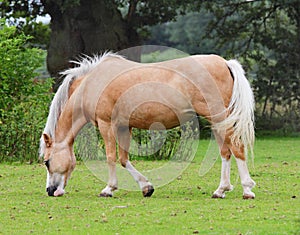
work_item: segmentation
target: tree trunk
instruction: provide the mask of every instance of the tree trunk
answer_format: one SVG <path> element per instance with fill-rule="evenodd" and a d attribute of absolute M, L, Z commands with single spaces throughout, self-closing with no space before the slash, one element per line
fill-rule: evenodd
<path fill-rule="evenodd" d="M 59 72 L 65 70 L 71 66 L 69 61 L 79 58 L 82 55 L 89 55 L 98 54 L 107 50 L 117 51 L 129 47 L 129 35 L 127 35 L 128 26 L 122 18 L 121 14 L 117 8 L 117 5 L 112 2 L 107 1 L 87 0 L 81 0 L 79 4 L 73 3 L 72 6 L 63 6 L 54 0 L 42 0 L 46 11 L 51 15 L 51 33 L 50 44 L 48 49 L 47 62 L 48 71 L 53 77 L 57 78 L 54 88 L 56 90 L 60 82 L 59 79 Z"/>

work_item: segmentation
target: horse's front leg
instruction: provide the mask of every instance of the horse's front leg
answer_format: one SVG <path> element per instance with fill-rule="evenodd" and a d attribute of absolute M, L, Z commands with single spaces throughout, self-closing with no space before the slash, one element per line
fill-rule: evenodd
<path fill-rule="evenodd" d="M 129 171 L 129 172 L 138 184 L 142 191 L 144 197 L 149 197 L 153 194 L 154 190 L 153 186 L 152 185 L 145 176 L 144 176 L 137 170 L 135 168 L 130 162 L 128 158 L 128 154 L 130 145 L 131 129 L 125 128 L 118 128 L 117 133 L 118 137 L 119 151 L 119 156 L 121 165 Z"/>
<path fill-rule="evenodd" d="M 109 174 L 108 184 L 107 185 L 101 192 L 99 196 L 102 197 L 112 197 L 113 195 L 113 191 L 117 190 L 118 186 L 116 171 L 116 142 L 113 131 L 112 126 L 101 121 L 98 121 L 98 126 L 103 139 L 105 143 L 107 161 Z"/>

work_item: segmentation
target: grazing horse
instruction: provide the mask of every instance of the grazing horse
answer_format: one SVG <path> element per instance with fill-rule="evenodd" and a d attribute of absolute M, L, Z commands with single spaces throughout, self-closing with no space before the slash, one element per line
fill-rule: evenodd
<path fill-rule="evenodd" d="M 168 129 L 178 126 L 191 118 L 195 113 L 204 117 L 211 123 L 214 134 L 219 147 L 222 160 L 222 165 L 220 185 L 213 194 L 213 198 L 225 198 L 225 192 L 233 189 L 230 180 L 230 167 L 231 155 L 235 156 L 243 190 L 243 199 L 254 198 L 255 194 L 251 190 L 256 183 L 250 177 L 246 162 L 247 152 L 252 150 L 254 139 L 254 97 L 248 81 L 240 64 L 235 60 L 227 60 L 215 55 L 198 55 L 156 63 L 144 64 L 130 61 L 116 54 L 108 52 L 100 56 L 88 57 L 76 62 L 78 66 L 62 72 L 65 77 L 52 101 L 46 125 L 40 141 L 40 155 L 44 157 L 44 161 L 47 168 L 47 181 L 46 188 L 49 196 L 60 196 L 64 194 L 64 190 L 76 162 L 73 150 L 74 139 L 82 127 L 89 122 L 97 126 L 104 140 L 109 174 L 108 184 L 101 192 L 100 196 L 111 197 L 114 191 L 118 188 L 116 172 L 116 148 L 118 142 L 118 152 L 121 165 L 126 168 L 139 185 L 145 198 L 151 196 L 154 191 L 152 184 L 129 162 L 128 155 L 132 128 L 150 129 L 158 123 Z"/>

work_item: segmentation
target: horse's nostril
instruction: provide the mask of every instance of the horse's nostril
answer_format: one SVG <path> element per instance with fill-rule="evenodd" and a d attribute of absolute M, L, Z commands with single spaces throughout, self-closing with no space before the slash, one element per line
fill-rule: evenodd
<path fill-rule="evenodd" d="M 51 186 L 46 189 L 46 190 L 48 194 L 48 196 L 54 196 L 54 193 L 57 189 L 57 187 L 53 186 Z"/>

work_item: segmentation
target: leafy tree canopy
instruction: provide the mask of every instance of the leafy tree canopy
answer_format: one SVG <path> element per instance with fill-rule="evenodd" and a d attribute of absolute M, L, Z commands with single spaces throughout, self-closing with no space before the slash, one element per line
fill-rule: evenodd
<path fill-rule="evenodd" d="M 48 54 L 47 57 L 47 66 L 51 75 L 58 78 L 60 71 L 70 66 L 68 62 L 81 54 L 91 55 L 108 49 L 118 51 L 133 46 L 140 45 L 143 38 L 148 37 L 148 32 L 146 26 L 149 26 L 168 21 L 174 20 L 177 14 L 185 12 L 190 5 L 197 4 L 197 0 L 162 0 L 158 1 L 148 0 L 105 0 L 101 1 L 95 0 L 17 0 L 13 1 L 5 0 L 1 3 L 1 17 L 5 17 L 12 23 L 23 29 L 27 35 L 34 35 L 36 39 L 47 45 Z M 36 21 L 37 15 L 44 15 L 48 13 L 51 17 L 51 34 L 48 38 L 49 31 L 46 33 Z M 42 41 L 42 36 L 46 37 Z M 45 39 L 50 38 L 50 42 Z"/>
<path fill-rule="evenodd" d="M 36 46 L 44 48 L 49 44 L 50 32 L 49 26 L 37 21 L 37 16 L 45 16 L 41 2 L 37 1 L 20 1 L 2 0 L 0 3 L 0 18 L 5 18 L 7 23 L 10 25 L 13 25 L 17 27 L 17 32 L 22 33 L 33 36 L 29 41 Z"/>
<path fill-rule="evenodd" d="M 238 57 L 253 70 L 255 75 L 253 82 L 256 93 L 256 100 L 262 104 L 262 107 L 258 110 L 263 117 L 274 120 L 275 117 L 280 117 L 282 126 L 286 122 L 293 122 L 293 126 L 299 130 L 300 108 L 300 69 L 299 65 L 300 57 L 300 1 L 296 0 L 264 0 L 260 1 L 224 1 L 213 4 L 209 1 L 204 2 L 203 6 L 211 12 L 214 16 L 207 29 L 207 35 L 216 41 L 219 48 L 226 46 L 226 55 Z"/>
<path fill-rule="evenodd" d="M 128 24 L 130 29 L 131 28 L 139 31 L 142 37 L 146 31 L 144 26 L 152 26 L 160 23 L 174 20 L 178 14 L 184 14 L 189 9 L 191 5 L 198 5 L 197 1 L 193 0 L 164 0 L 160 1 L 146 0 L 116 0 L 112 1 L 108 0 L 104 0 L 106 5 L 115 8 L 116 6 L 122 14 L 123 20 Z M 42 24 L 37 22 L 37 16 L 44 16 L 47 14 L 51 14 L 54 10 L 58 10 L 63 14 L 69 9 L 80 5 L 81 4 L 86 4 L 87 0 L 33 0 L 29 1 L 25 0 L 3 0 L 0 4 L 0 18 L 6 18 L 11 25 L 16 25 L 27 33 L 36 37 L 36 41 L 43 43 L 49 43 L 45 38 L 41 38 L 41 35 L 45 34 L 46 29 L 42 28 Z M 41 31 L 39 36 L 36 34 L 37 28 Z M 48 31 L 46 36 L 50 36 Z"/>

